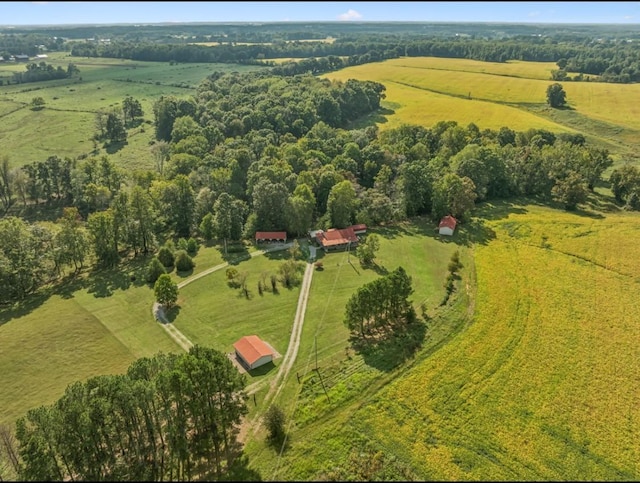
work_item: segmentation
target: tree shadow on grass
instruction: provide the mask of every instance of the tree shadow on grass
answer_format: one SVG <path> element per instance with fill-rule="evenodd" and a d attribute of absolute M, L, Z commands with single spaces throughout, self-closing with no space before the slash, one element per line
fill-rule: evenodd
<path fill-rule="evenodd" d="M 117 290 L 125 290 L 131 287 L 132 285 L 138 287 L 147 284 L 146 276 L 148 257 L 141 258 L 125 261 L 113 268 L 105 269 L 96 269 L 92 271 L 87 279 L 87 284 L 88 292 L 94 294 L 95 297 L 106 297 L 110 296 Z"/>
<path fill-rule="evenodd" d="M 249 460 L 247 454 L 242 454 L 237 458 L 236 458 L 228 469 L 226 474 L 221 477 L 218 481 L 263 481 L 261 474 L 256 470 L 249 467 Z M 205 477 L 206 478 L 202 481 L 214 481 Z M 216 476 L 212 474 L 210 475 L 212 478 Z"/>
<path fill-rule="evenodd" d="M 374 344 L 363 343 L 358 339 L 351 337 L 350 341 L 353 347 L 358 353 L 362 354 L 364 362 L 368 365 L 384 372 L 389 372 L 412 357 L 419 348 L 421 347 L 426 335 L 427 326 L 425 322 L 418 318 L 416 321 L 408 325 L 405 330 L 391 337 Z"/>
<path fill-rule="evenodd" d="M 176 275 L 181 278 L 186 278 L 192 275 L 194 271 L 194 269 L 193 268 L 186 271 L 178 271 L 176 268 Z"/>
<path fill-rule="evenodd" d="M 227 244 L 227 253 L 225 253 L 224 245 L 219 246 L 218 249 L 220 253 L 223 260 L 231 265 L 235 265 L 244 260 L 248 259 L 251 256 L 246 245 L 242 244 Z"/>
<path fill-rule="evenodd" d="M 0 327 L 14 319 L 17 319 L 27 315 L 38 308 L 49 299 L 51 295 L 55 293 L 55 290 L 51 288 L 46 288 L 28 296 L 25 300 L 14 303 L 15 304 L 0 305 Z"/>
<path fill-rule="evenodd" d="M 127 141 L 121 141 L 119 142 L 115 142 L 105 143 L 104 147 L 106 152 L 109 154 L 114 154 L 116 153 L 125 147 L 128 143 Z"/>
<path fill-rule="evenodd" d="M 164 311 L 164 312 L 166 319 L 169 323 L 173 323 L 179 315 L 181 308 L 179 305 L 174 305 L 169 309 Z"/>

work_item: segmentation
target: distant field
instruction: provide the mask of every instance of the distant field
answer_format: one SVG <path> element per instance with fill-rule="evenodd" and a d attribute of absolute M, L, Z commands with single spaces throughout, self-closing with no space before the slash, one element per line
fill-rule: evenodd
<path fill-rule="evenodd" d="M 546 129 L 556 132 L 565 132 L 574 130 L 508 104 L 507 100 L 523 102 L 527 99 L 531 102 L 544 103 L 546 84 L 539 98 L 532 98 L 537 81 L 513 77 L 492 76 L 477 72 L 468 72 L 439 70 L 426 70 L 422 67 L 401 67 L 398 61 L 411 60 L 415 61 L 420 59 L 395 59 L 385 62 L 360 65 L 323 75 L 328 79 L 345 81 L 350 78 L 379 81 L 386 86 L 386 99 L 382 102 L 382 106 L 392 111 L 380 125 L 381 129 L 395 128 L 404 123 L 424 125 L 428 127 L 442 120 L 454 120 L 464 126 L 472 122 L 482 129 L 498 129 L 506 125 L 515 130 L 526 130 L 530 128 Z M 513 94 L 510 94 L 505 85 L 515 81 Z"/>
<path fill-rule="evenodd" d="M 482 128 L 497 129 L 505 125 L 517 131 L 533 128 L 546 129 L 555 132 L 581 132 L 612 152 L 620 152 L 636 158 L 640 142 L 640 84 L 618 84 L 591 82 L 562 82 L 569 108 L 564 110 L 552 109 L 546 105 L 546 89 L 553 81 L 549 80 L 551 70 L 558 67 L 551 63 L 521 62 L 493 63 L 461 59 L 418 57 L 396 59 L 352 67 L 323 75 L 327 78 L 345 81 L 350 78 L 379 81 L 386 86 L 386 98 L 381 105 L 390 111 L 374 119 L 381 129 L 393 128 L 403 123 L 410 123 L 430 126 L 441 120 L 453 120 L 464 126 L 471 122 Z"/>
<path fill-rule="evenodd" d="M 153 104 L 160 95 L 190 96 L 203 79 L 215 71 L 243 71 L 259 69 L 259 66 L 243 66 L 231 64 L 176 64 L 134 61 L 118 59 L 86 58 L 73 57 L 65 53 L 53 53 L 43 61 L 56 67 L 61 66 L 66 69 L 69 63 L 74 63 L 80 70 L 81 82 L 76 79 L 0 86 L 0 143 L 6 147 L 12 165 L 21 165 L 46 158 L 52 155 L 75 157 L 93 151 L 92 137 L 96 130 L 94 122 L 96 110 L 119 106 L 126 96 L 132 96 L 140 101 L 143 108 L 145 120 L 153 122 Z M 153 139 L 153 125 L 143 125 L 144 132 L 139 128 L 129 131 L 128 144 L 114 155 L 114 160 L 124 167 L 141 169 L 153 167 L 153 160 L 149 150 L 149 144 Z M 44 109 L 32 112 L 28 105 L 35 96 L 43 97 L 46 103 Z M 6 64 L 1 68 L 22 71 L 26 69 L 24 64 L 12 65 Z"/>
<path fill-rule="evenodd" d="M 189 44 L 193 45 L 214 46 L 233 44 L 234 45 L 274 45 L 274 42 L 237 42 L 233 41 L 221 42 L 213 41 L 215 42 L 193 42 Z M 288 43 L 293 43 L 297 42 L 306 43 L 334 43 L 336 39 L 332 37 L 328 37 L 323 39 L 310 39 L 286 40 L 281 42 Z"/>
<path fill-rule="evenodd" d="M 416 68 L 421 69 L 485 73 L 500 76 L 509 76 L 530 79 L 550 80 L 552 70 L 557 70 L 558 66 L 553 62 L 529 62 L 513 60 L 504 63 L 490 62 L 485 62 L 468 59 L 460 59 L 433 57 L 404 57 L 400 59 L 395 59 L 387 61 L 393 65 L 399 67 Z"/>

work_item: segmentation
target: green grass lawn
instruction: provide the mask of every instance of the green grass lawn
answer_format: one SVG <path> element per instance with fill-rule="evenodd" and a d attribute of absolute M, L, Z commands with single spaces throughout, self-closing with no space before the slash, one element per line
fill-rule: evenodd
<path fill-rule="evenodd" d="M 271 291 L 270 274 L 277 275 L 278 268 L 283 262 L 286 252 L 257 257 L 231 265 L 241 273 L 246 272 L 249 291 L 249 300 L 242 294 L 239 288 L 232 288 L 227 285 L 226 269 L 222 269 L 193 282 L 179 290 L 179 313 L 175 316 L 174 325 L 186 335 L 193 343 L 206 345 L 226 353 L 233 352 L 233 343 L 245 335 L 257 335 L 271 345 L 283 356 L 286 352 L 296 311 L 299 292 L 299 286 L 289 289 L 285 288 L 278 282 L 277 294 Z M 267 274 L 266 280 L 269 290 L 259 295 L 257 285 L 263 273 Z M 280 359 L 275 359 L 275 366 L 279 365 Z"/>

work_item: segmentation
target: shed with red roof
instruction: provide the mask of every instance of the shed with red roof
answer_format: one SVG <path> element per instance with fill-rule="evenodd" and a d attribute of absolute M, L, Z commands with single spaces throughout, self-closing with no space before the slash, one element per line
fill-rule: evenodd
<path fill-rule="evenodd" d="M 457 220 L 453 216 L 447 215 L 440 220 L 439 227 L 439 234 L 442 235 L 452 236 L 455 230 L 457 224 Z"/>
<path fill-rule="evenodd" d="M 237 358 L 249 369 L 254 369 L 267 363 L 273 361 L 274 353 L 273 349 L 256 335 L 244 336 L 235 343 L 234 342 L 234 347 Z"/>

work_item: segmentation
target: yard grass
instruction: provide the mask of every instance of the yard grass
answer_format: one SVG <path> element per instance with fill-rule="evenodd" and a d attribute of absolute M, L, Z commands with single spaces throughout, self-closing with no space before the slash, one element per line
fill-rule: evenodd
<path fill-rule="evenodd" d="M 286 351 L 296 311 L 300 287 L 285 288 L 278 282 L 277 294 L 271 291 L 270 274 L 276 274 L 288 253 L 284 251 L 275 254 L 263 255 L 231 265 L 240 273 L 247 273 L 248 300 L 239 288 L 233 288 L 227 285 L 226 267 L 191 283 L 181 289 L 178 302 L 180 309 L 173 323 L 180 330 L 195 344 L 207 345 L 225 353 L 233 352 L 233 343 L 245 335 L 257 335 L 268 343 L 283 356 Z M 268 290 L 259 295 L 257 285 L 262 273 L 267 273 L 266 282 Z M 275 365 L 280 362 L 276 358 Z"/>
<path fill-rule="evenodd" d="M 320 255 L 319 260 L 323 261 L 323 269 L 314 272 L 298 356 L 283 390 L 274 402 L 282 407 L 292 423 L 290 434 L 295 446 L 282 457 L 287 461 L 273 478 L 302 479 L 314 477 L 306 473 L 297 473 L 294 468 L 298 465 L 328 464 L 329 459 L 322 459 L 324 445 L 317 440 L 317 456 L 308 457 L 308 444 L 304 442 L 307 434 L 326 435 L 323 428 L 339 426 L 334 418 L 342 419 L 349 408 L 362 402 L 364 393 L 372 393 L 393 374 L 393 357 L 364 357 L 349 350 L 349 332 L 343 323 L 346 303 L 358 287 L 377 278 L 383 273 L 402 266 L 412 278 L 414 292 L 411 299 L 420 315 L 422 302 L 434 318 L 445 308 L 439 307 L 444 295 L 443 284 L 446 278 L 448 262 L 455 251 L 460 251 L 465 262 L 466 244 L 469 235 L 464 228 L 451 239 L 435 235 L 434 224 L 424 219 L 417 219 L 410 223 L 402 223 L 391 227 L 374 228 L 370 232 L 380 235 L 380 250 L 377 257 L 377 269 L 361 267 L 353 253 L 338 252 Z M 273 449 L 264 442 L 264 430 L 257 432 L 247 444 L 246 452 L 264 477 L 270 477 L 279 465 Z M 315 372 L 316 353 L 319 372 Z M 327 389 L 328 395 L 324 393 L 323 384 Z"/>

